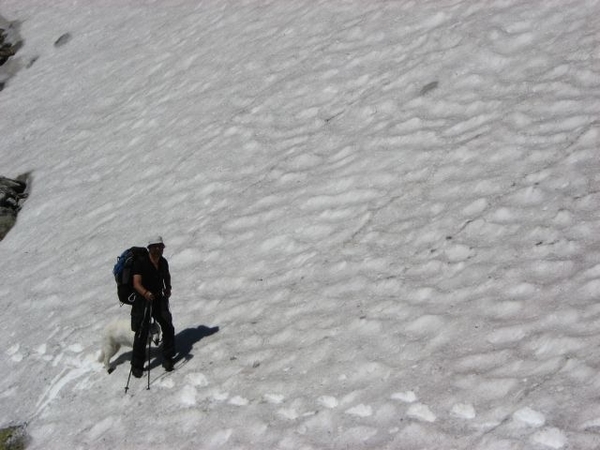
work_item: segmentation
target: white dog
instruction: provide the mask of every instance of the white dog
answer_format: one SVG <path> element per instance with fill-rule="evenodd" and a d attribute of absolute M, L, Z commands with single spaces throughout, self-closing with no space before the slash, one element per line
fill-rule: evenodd
<path fill-rule="evenodd" d="M 98 359 L 99 362 L 103 362 L 105 367 L 109 374 L 116 368 L 110 365 L 110 360 L 119 350 L 123 346 L 132 348 L 135 334 L 131 329 L 131 323 L 129 319 L 118 319 L 108 324 L 105 330 L 102 342 L 101 352 Z M 151 323 L 149 338 L 158 346 L 160 342 L 161 336 L 160 326 L 155 322 Z"/>

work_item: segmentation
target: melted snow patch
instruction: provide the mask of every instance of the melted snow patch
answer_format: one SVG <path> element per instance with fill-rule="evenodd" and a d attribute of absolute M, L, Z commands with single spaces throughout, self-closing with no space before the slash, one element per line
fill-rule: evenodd
<path fill-rule="evenodd" d="M 361 417 L 368 417 L 372 415 L 373 413 L 372 407 L 368 405 L 360 404 L 356 406 L 345 411 L 347 413 L 345 414 L 353 415 Z"/>
<path fill-rule="evenodd" d="M 231 404 L 237 406 L 245 406 L 249 404 L 249 400 L 240 396 L 234 396 L 229 400 L 229 404 Z"/>
<path fill-rule="evenodd" d="M 474 407 L 470 404 L 455 404 L 452 409 L 452 414 L 457 417 L 465 419 L 472 419 L 476 417 L 476 412 Z"/>
<path fill-rule="evenodd" d="M 407 391 L 405 392 L 401 392 L 395 393 L 391 395 L 391 399 L 398 400 L 408 403 L 412 403 L 416 401 L 417 401 L 417 397 L 415 393 L 412 391 Z"/>
<path fill-rule="evenodd" d="M 536 432 L 531 438 L 531 442 L 538 444 L 554 449 L 560 449 L 564 447 L 567 443 L 566 435 L 562 431 L 557 428 L 549 427 Z"/>
<path fill-rule="evenodd" d="M 209 385 L 208 381 L 206 377 L 203 373 L 191 373 L 186 375 L 186 379 L 192 386 L 205 387 Z"/>
<path fill-rule="evenodd" d="M 545 423 L 545 416 L 541 413 L 534 410 L 528 407 L 517 410 L 513 415 L 513 419 L 518 422 L 520 422 L 532 427 L 542 427 Z"/>
<path fill-rule="evenodd" d="M 322 396 L 320 396 L 317 401 L 321 405 L 325 407 L 330 409 L 334 408 L 338 406 L 338 401 L 335 397 L 326 395 Z"/>
<path fill-rule="evenodd" d="M 433 413 L 428 406 L 420 403 L 418 403 L 413 405 L 408 409 L 407 414 L 408 416 L 415 419 L 427 422 L 434 422 L 437 417 Z"/>
<path fill-rule="evenodd" d="M 280 404 L 284 402 L 285 398 L 285 396 L 280 394 L 265 394 L 264 397 L 265 401 L 272 404 Z"/>

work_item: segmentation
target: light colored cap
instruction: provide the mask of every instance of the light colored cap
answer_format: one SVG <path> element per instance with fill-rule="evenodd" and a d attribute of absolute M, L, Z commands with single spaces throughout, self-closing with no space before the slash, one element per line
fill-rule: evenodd
<path fill-rule="evenodd" d="M 148 240 L 147 247 L 149 247 L 152 245 L 160 245 L 164 246 L 163 238 L 160 236 L 153 236 Z"/>

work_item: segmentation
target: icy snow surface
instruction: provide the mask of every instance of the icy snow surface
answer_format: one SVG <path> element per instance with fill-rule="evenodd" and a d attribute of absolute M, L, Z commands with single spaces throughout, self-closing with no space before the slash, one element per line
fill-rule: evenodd
<path fill-rule="evenodd" d="M 0 425 L 27 422 L 32 449 L 442 449 L 447 450 L 600 449 L 600 116 L 600 2 L 594 0 L 315 1 L 63 1 L 3 0 L 0 15 L 19 22 L 24 45 L 13 62 L 21 67 L 0 94 L 1 174 L 10 178 L 31 171 L 31 193 L 14 228 L 0 244 L 2 315 L 0 365 Z M 175 372 L 164 374 L 157 351 L 149 379 L 133 380 L 126 395 L 129 351 L 123 349 L 110 376 L 97 361 L 101 331 L 110 320 L 129 314 L 118 306 L 111 268 L 121 251 L 155 233 L 164 235 L 174 280 L 172 304 L 180 352 Z M 53 42 L 67 32 L 72 40 L 57 48 Z"/>

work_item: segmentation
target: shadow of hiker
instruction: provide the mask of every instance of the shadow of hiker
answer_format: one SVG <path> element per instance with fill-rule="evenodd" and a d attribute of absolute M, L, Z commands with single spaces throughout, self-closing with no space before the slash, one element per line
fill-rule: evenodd
<path fill-rule="evenodd" d="M 209 327 L 202 325 L 195 328 L 188 328 L 176 334 L 176 343 L 178 352 L 175 358 L 175 363 L 183 359 L 189 360 L 189 359 L 193 358 L 192 350 L 194 345 L 202 339 L 210 336 L 216 333 L 220 330 L 218 326 L 214 327 Z"/>
<path fill-rule="evenodd" d="M 176 334 L 175 339 L 177 350 L 177 354 L 174 359 L 175 364 L 183 360 L 187 361 L 191 360 L 194 356 L 192 352 L 194 345 L 202 339 L 218 332 L 219 328 L 218 326 L 212 327 L 208 327 L 204 325 L 201 325 L 195 328 L 188 328 L 183 330 Z M 157 358 L 154 356 L 160 356 L 159 349 L 154 347 L 152 349 L 151 358 L 154 357 L 150 365 L 150 369 L 160 366 L 162 363 L 162 357 Z"/>

